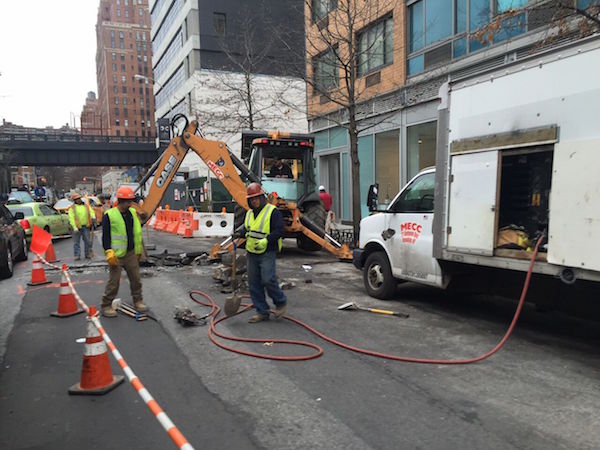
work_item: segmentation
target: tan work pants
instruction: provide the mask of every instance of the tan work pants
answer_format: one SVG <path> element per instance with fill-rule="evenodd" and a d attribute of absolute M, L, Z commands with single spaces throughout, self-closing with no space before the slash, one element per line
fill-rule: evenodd
<path fill-rule="evenodd" d="M 133 250 L 129 250 L 124 257 L 118 259 L 118 266 L 109 266 L 109 279 L 105 289 L 105 292 L 102 298 L 102 306 L 110 306 L 117 294 L 120 286 L 121 269 L 124 268 L 127 274 L 130 283 L 131 295 L 134 303 L 142 301 L 142 286 L 138 260 L 137 256 Z"/>

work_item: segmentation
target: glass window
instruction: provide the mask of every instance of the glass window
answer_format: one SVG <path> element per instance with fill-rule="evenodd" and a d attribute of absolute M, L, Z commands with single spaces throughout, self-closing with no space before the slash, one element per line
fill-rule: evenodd
<path fill-rule="evenodd" d="M 467 27 L 467 0 L 455 0 L 455 9 L 456 13 L 455 20 L 455 33 L 459 34 L 466 31 Z"/>
<path fill-rule="evenodd" d="M 314 63 L 314 81 L 315 89 L 320 92 L 325 92 L 338 85 L 338 68 L 333 50 L 331 50 L 315 58 Z"/>
<path fill-rule="evenodd" d="M 428 173 L 422 175 L 416 179 L 408 186 L 394 203 L 391 208 L 392 211 L 397 213 L 424 212 L 433 212 L 434 206 L 435 173 Z"/>
<path fill-rule="evenodd" d="M 40 205 L 39 208 L 42 214 L 46 216 L 56 215 L 60 214 L 55 210 L 46 205 Z"/>
<path fill-rule="evenodd" d="M 423 55 L 419 55 L 408 60 L 407 69 L 409 77 L 411 75 L 413 75 L 422 72 L 424 69 L 424 57 Z"/>
<path fill-rule="evenodd" d="M 506 19 L 502 21 L 502 25 L 500 29 L 496 33 L 493 38 L 494 42 L 500 42 L 521 34 L 526 31 L 526 16 L 524 12 L 520 14 Z"/>
<path fill-rule="evenodd" d="M 424 24 L 423 1 L 410 5 L 409 10 L 410 31 L 409 36 L 409 52 L 411 53 L 423 48 L 424 42 L 423 38 L 424 32 Z"/>
<path fill-rule="evenodd" d="M 336 7 L 337 0 L 312 0 L 311 3 L 312 17 L 313 21 L 317 21 L 324 17 L 331 11 Z"/>
<path fill-rule="evenodd" d="M 437 121 L 407 127 L 407 144 L 408 166 L 408 179 L 414 176 L 422 169 L 435 165 L 436 145 Z"/>
<path fill-rule="evenodd" d="M 497 10 L 498 13 L 502 13 L 508 11 L 512 9 L 518 9 L 523 7 L 527 5 L 527 0 L 496 0 Z"/>
<path fill-rule="evenodd" d="M 375 180 L 379 185 L 380 200 L 388 203 L 396 195 L 400 188 L 399 181 L 399 130 L 393 130 L 386 132 L 375 134 Z"/>
<path fill-rule="evenodd" d="M 8 209 L 10 209 L 9 210 L 13 217 L 16 212 L 22 212 L 25 218 L 35 216 L 31 207 L 27 207 L 12 205 L 10 205 Z"/>
<path fill-rule="evenodd" d="M 213 28 L 216 35 L 222 36 L 226 34 L 226 14 L 222 13 L 213 13 Z"/>
<path fill-rule="evenodd" d="M 452 3 L 447 0 L 426 0 L 425 9 L 425 15 L 426 19 L 425 26 L 426 46 L 444 39 L 452 35 Z"/>
<path fill-rule="evenodd" d="M 112 57 L 112 60 L 116 60 L 116 53 L 114 52 L 111 53 Z"/>
<path fill-rule="evenodd" d="M 359 56 L 358 75 L 360 76 L 374 69 L 393 62 L 393 18 L 390 17 L 370 27 L 358 36 Z"/>
<path fill-rule="evenodd" d="M 467 39 L 463 38 L 462 39 L 458 39 L 453 42 L 453 58 L 457 58 L 466 54 L 467 52 L 467 47 L 466 40 Z"/>
<path fill-rule="evenodd" d="M 490 4 L 489 0 L 469 0 L 469 31 L 473 32 L 489 22 L 490 18 Z"/>

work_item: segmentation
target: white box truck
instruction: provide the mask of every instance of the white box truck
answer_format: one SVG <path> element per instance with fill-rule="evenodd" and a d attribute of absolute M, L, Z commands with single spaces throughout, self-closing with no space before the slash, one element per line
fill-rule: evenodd
<path fill-rule="evenodd" d="M 354 265 L 362 270 L 366 291 L 375 298 L 391 297 L 399 279 L 445 288 L 453 280 L 465 276 L 471 284 L 482 283 L 490 287 L 522 286 L 523 272 L 528 271 L 533 243 L 544 232 L 548 241 L 542 245 L 533 270 L 535 283 L 551 289 L 562 282 L 583 284 L 596 289 L 600 280 L 600 77 L 600 38 L 591 38 L 568 47 L 563 47 L 475 77 L 445 83 L 440 90 L 438 121 L 436 166 L 421 171 L 396 196 L 384 212 L 372 214 L 361 221 L 359 248 L 354 251 Z"/>

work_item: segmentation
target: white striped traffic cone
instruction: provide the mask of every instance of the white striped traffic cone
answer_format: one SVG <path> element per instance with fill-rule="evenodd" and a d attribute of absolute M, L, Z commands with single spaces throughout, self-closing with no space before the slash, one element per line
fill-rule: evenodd
<path fill-rule="evenodd" d="M 116 376 L 112 374 L 110 363 L 107 351 L 106 345 L 99 331 L 93 323 L 91 318 L 97 314 L 96 306 L 90 306 L 87 321 L 87 334 L 83 359 L 81 378 L 80 382 L 75 384 L 69 388 L 69 394 L 74 395 L 102 395 L 112 390 L 125 380 L 122 375 Z"/>
<path fill-rule="evenodd" d="M 34 286 L 46 284 L 51 283 L 47 279 L 40 259 L 37 257 L 33 260 L 32 277 L 31 282 L 27 283 L 30 286 Z"/>
<path fill-rule="evenodd" d="M 74 294 L 68 283 L 65 273 L 67 267 L 64 263 L 61 270 L 63 270 L 62 274 L 57 311 L 50 314 L 51 316 L 64 318 L 85 312 L 83 310 L 78 308 L 77 302 Z"/>

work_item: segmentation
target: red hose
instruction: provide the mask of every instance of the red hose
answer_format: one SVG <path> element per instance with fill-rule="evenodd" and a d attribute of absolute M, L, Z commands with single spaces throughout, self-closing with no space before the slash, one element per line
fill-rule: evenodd
<path fill-rule="evenodd" d="M 323 354 L 323 350 L 320 346 L 308 342 L 284 339 L 263 339 L 243 338 L 226 335 L 217 331 L 216 325 L 229 317 L 225 316 L 215 320 L 221 309 L 209 295 L 201 291 L 191 291 L 189 295 L 192 300 L 201 305 L 211 307 L 211 318 L 209 330 L 209 337 L 212 342 L 223 349 L 236 353 L 259 358 L 283 361 L 299 361 L 317 358 Z M 295 323 L 326 341 L 345 349 L 362 354 L 387 359 L 412 363 L 448 365 L 469 364 L 481 361 L 488 358 L 497 352 L 504 346 L 515 327 L 523 307 L 528 290 L 539 246 L 543 239 L 539 238 L 534 249 L 518 305 L 510 325 L 503 337 L 496 346 L 486 353 L 475 358 L 442 360 L 436 359 L 417 358 L 390 354 L 364 349 L 343 343 L 325 335 L 301 321 L 285 315 L 285 319 Z M 315 353 L 303 356 L 277 356 L 241 350 L 222 343 L 216 337 L 223 339 L 241 342 L 264 343 L 269 342 L 283 344 L 304 346 L 314 349 Z M 252 304 L 242 304 L 243 308 L 235 315 L 240 314 L 252 308 Z M 207 299 L 209 304 L 198 300 L 193 295 L 200 295 Z"/>

